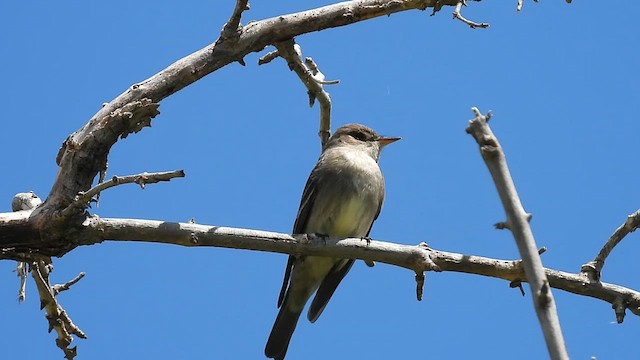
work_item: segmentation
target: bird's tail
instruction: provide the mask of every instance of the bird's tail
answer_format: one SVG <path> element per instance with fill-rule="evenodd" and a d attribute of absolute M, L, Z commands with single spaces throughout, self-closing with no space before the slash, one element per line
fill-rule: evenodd
<path fill-rule="evenodd" d="M 290 340 L 295 329 L 302 310 L 302 309 L 296 311 L 289 308 L 286 303 L 281 307 L 274 324 L 265 348 L 265 355 L 269 358 L 280 360 L 284 359 L 289 345 Z"/>

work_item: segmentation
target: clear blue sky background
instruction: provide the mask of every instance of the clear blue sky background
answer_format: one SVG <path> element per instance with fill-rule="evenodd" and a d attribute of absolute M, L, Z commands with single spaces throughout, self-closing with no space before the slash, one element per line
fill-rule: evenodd
<path fill-rule="evenodd" d="M 474 140 L 464 132 L 472 106 L 494 111 L 493 128 L 504 146 L 524 207 L 534 214 L 532 224 L 538 245 L 549 249 L 542 258 L 547 267 L 575 272 L 596 253 L 615 228 L 640 206 L 638 151 L 638 109 L 640 89 L 640 36 L 635 25 L 640 4 L 632 1 L 619 6 L 576 0 L 570 5 L 560 0 L 526 1 L 522 13 L 515 13 L 516 0 L 472 2 L 463 14 L 472 19 L 491 22 L 489 30 L 472 30 L 451 18 L 450 6 L 432 18 L 428 12 L 411 11 L 297 38 L 306 56 L 313 56 L 329 79 L 341 79 L 341 84 L 329 88 L 333 101 L 333 127 L 359 121 L 385 134 L 404 138 L 384 151 L 380 162 L 388 183 L 386 204 L 372 231 L 373 238 L 412 245 L 425 241 L 436 249 L 512 260 L 518 256 L 511 234 L 491 227 L 505 216 Z M 105 192 L 95 213 L 104 216 L 186 221 L 194 217 L 198 223 L 290 232 L 306 179 L 319 154 L 318 108 L 308 108 L 306 90 L 281 59 L 260 67 L 256 61 L 266 51 L 246 57 L 246 68 L 234 63 L 163 101 L 153 126 L 116 144 L 109 157 L 109 176 L 184 168 L 188 177 L 147 187 L 123 186 Z M 31 190 L 46 198 L 57 171 L 55 157 L 63 140 L 130 85 L 147 78 L 178 59 L 215 41 L 235 2 L 215 1 L 7 2 L 0 7 L 0 30 L 2 79 L 0 137 L 1 150 L 0 211 L 9 211 L 13 194 Z M 211 248 L 189 248 L 145 243 L 109 242 L 77 249 L 55 262 L 54 282 L 65 282 L 83 270 L 88 276 L 58 299 L 90 339 L 76 341 L 81 359 L 262 359 L 264 345 L 277 311 L 276 302 L 286 255 Z M 381 264 L 371 270 L 358 261 L 316 325 L 301 320 L 290 347 L 288 359 L 514 359 L 543 359 L 547 353 L 528 293 L 524 298 L 504 281 L 459 273 L 428 273 L 423 302 L 415 301 L 413 272 Z M 608 303 L 554 291 L 567 344 L 572 359 L 630 359 L 640 357 L 637 342 L 640 320 L 632 314 L 619 326 Z M 31 279 L 25 304 L 17 304 L 18 280 L 12 272 L 14 262 L 0 262 L 1 356 L 7 359 L 62 359 L 47 326 Z M 609 258 L 603 280 L 640 290 L 639 234 L 632 234 Z M 243 23 L 329 3 L 253 1 Z"/>

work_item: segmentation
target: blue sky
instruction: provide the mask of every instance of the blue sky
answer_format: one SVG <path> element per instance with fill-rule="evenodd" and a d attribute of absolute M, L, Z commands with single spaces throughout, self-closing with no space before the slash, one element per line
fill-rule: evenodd
<path fill-rule="evenodd" d="M 582 1 L 547 0 L 536 4 L 527 0 L 521 14 L 515 11 L 516 1 L 473 1 L 463 14 L 474 20 L 491 22 L 489 30 L 472 30 L 451 18 L 451 7 L 430 18 L 428 12 L 411 11 L 297 38 L 305 56 L 312 56 L 328 78 L 342 81 L 329 89 L 333 100 L 333 127 L 359 121 L 388 136 L 403 136 L 403 140 L 385 149 L 380 162 L 387 181 L 387 199 L 371 234 L 376 239 L 408 244 L 426 241 L 436 249 L 506 259 L 519 257 L 510 233 L 491 227 L 505 216 L 473 139 L 464 132 L 473 105 L 493 112 L 492 127 L 504 146 L 524 207 L 535 215 L 531 223 L 538 245 L 549 248 L 542 258 L 545 266 L 574 273 L 595 254 L 624 217 L 640 207 L 637 110 L 640 94 L 640 35 L 634 26 L 640 5 L 631 1 L 622 8 Z M 267 51 L 246 56 L 247 67 L 233 63 L 163 101 L 152 127 L 115 144 L 109 158 L 109 176 L 184 168 L 187 178 L 146 187 L 123 186 L 104 192 L 95 213 L 103 216 L 185 221 L 286 232 L 291 231 L 304 183 L 319 154 L 318 108 L 308 108 L 306 90 L 281 59 L 259 67 L 256 60 Z M 63 140 L 87 121 L 104 103 L 180 58 L 215 41 L 235 2 L 229 1 L 46 2 L 6 2 L 0 10 L 0 40 L 3 44 L 0 133 L 1 159 L 0 211 L 9 211 L 13 194 L 31 190 L 45 198 L 56 174 L 55 156 Z M 53 282 L 65 282 L 83 270 L 88 276 L 58 299 L 90 339 L 76 341 L 80 359 L 260 359 L 276 313 L 276 301 L 286 260 L 285 255 L 213 248 L 187 249 L 169 245 L 109 242 L 77 249 L 55 262 Z M 523 297 L 504 281 L 457 273 L 427 274 L 424 301 L 416 302 L 412 272 L 378 263 L 372 270 L 358 261 L 316 324 L 300 320 L 287 359 L 377 359 L 546 358 L 546 350 L 529 295 Z M 640 356 L 636 343 L 640 320 L 631 314 L 618 326 L 608 303 L 554 291 L 569 353 L 575 359 L 628 359 Z M 25 304 L 18 304 L 14 263 L 0 262 L 1 342 L 5 358 L 38 359 L 61 358 L 30 280 Z M 632 234 L 610 256 L 602 275 L 605 281 L 640 289 L 637 234 Z M 253 1 L 242 23 L 327 4 L 319 1 L 295 3 Z"/>

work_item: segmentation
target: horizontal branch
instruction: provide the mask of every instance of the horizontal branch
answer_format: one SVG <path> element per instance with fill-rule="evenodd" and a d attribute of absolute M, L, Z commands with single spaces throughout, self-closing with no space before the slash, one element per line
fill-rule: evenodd
<path fill-rule="evenodd" d="M 143 190 L 147 184 L 157 183 L 161 181 L 169 181 L 172 179 L 185 176 L 184 170 L 177 170 L 173 171 L 148 173 L 146 172 L 139 174 L 123 176 L 114 176 L 108 181 L 101 182 L 87 191 L 78 193 L 78 194 L 72 203 L 60 212 L 62 217 L 69 217 L 75 210 L 89 206 L 90 202 L 103 191 L 109 188 L 124 184 L 137 183 Z"/>
<path fill-rule="evenodd" d="M 86 220 L 87 230 L 93 232 L 104 240 L 154 242 L 192 247 L 197 246 L 219 247 L 272 252 L 297 255 L 312 255 L 358 259 L 381 262 L 402 267 L 418 272 L 438 268 L 443 271 L 449 271 L 473 274 L 497 278 L 509 281 L 526 281 L 521 260 L 506 260 L 460 254 L 431 249 L 425 244 L 411 246 L 380 241 L 355 238 L 340 239 L 297 236 L 280 233 L 246 229 L 146 220 L 103 218 L 94 217 Z M 544 269 L 551 287 L 584 296 L 596 298 L 612 304 L 620 301 L 636 315 L 640 315 L 640 292 L 614 284 L 589 282 L 579 275 L 551 269 Z"/>

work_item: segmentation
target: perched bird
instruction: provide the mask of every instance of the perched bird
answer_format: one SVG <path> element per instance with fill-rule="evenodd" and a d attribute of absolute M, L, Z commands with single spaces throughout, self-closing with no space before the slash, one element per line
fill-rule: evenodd
<path fill-rule="evenodd" d="M 314 234 L 331 237 L 368 237 L 374 221 L 380 213 L 385 193 L 384 179 L 377 162 L 383 147 L 400 139 L 396 137 L 383 137 L 364 125 L 350 124 L 339 128 L 325 145 L 318 161 L 311 173 L 304 189 L 300 205 L 293 229 L 293 234 Z M 308 311 L 308 320 L 313 323 L 319 317 L 341 281 L 353 265 L 355 260 L 313 256 L 290 256 L 286 267 L 284 279 L 278 302 L 279 311 L 265 348 L 265 355 L 276 360 L 284 359 L 291 338 L 303 308 L 313 293 L 316 293 Z"/>

